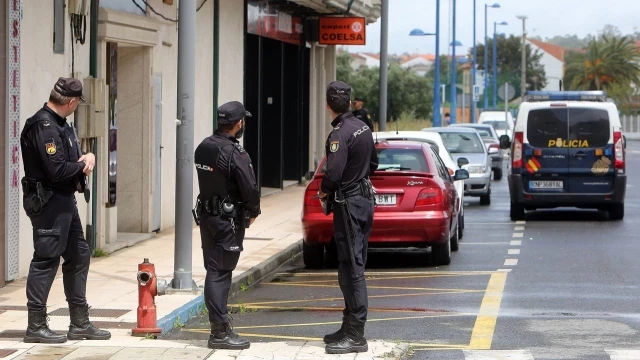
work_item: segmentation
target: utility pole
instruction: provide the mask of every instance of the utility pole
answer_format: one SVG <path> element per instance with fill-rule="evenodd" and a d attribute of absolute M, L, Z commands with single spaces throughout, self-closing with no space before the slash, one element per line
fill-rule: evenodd
<path fill-rule="evenodd" d="M 526 24 L 527 16 L 517 16 L 518 19 L 522 20 L 523 32 L 522 38 L 521 61 L 521 96 L 523 97 L 526 90 L 526 33 Z"/>
<path fill-rule="evenodd" d="M 194 166 L 193 162 L 194 146 L 194 101 L 195 97 L 196 21 L 196 0 L 182 0 L 179 4 L 177 96 L 177 112 L 176 117 L 179 121 L 177 126 L 176 183 L 175 219 L 176 227 L 176 232 L 174 260 L 174 277 L 171 283 L 171 288 L 175 290 L 192 291 L 197 288 L 192 278 L 192 223 L 191 210 L 193 199 L 193 178 Z"/>
<path fill-rule="evenodd" d="M 389 8 L 389 0 L 381 0 L 381 33 L 380 56 L 380 70 L 379 109 L 379 131 L 386 131 L 387 127 L 387 106 L 388 68 L 388 30 Z"/>

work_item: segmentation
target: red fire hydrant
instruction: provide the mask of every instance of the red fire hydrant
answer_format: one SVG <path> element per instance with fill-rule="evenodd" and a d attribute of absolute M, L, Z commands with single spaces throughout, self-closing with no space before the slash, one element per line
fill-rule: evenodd
<path fill-rule="evenodd" d="M 144 258 L 144 262 L 138 265 L 137 279 L 139 287 L 139 305 L 137 309 L 137 326 L 132 331 L 132 336 L 142 336 L 159 334 L 163 331 L 157 326 L 157 318 L 156 307 L 154 297 L 166 294 L 167 281 L 156 277 L 154 264 L 150 263 L 148 258 Z"/>

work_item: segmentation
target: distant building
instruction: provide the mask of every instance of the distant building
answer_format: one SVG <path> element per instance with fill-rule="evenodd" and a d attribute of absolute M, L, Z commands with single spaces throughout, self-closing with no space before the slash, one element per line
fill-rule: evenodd
<path fill-rule="evenodd" d="M 564 62 L 565 50 L 563 47 L 534 39 L 527 39 L 527 41 L 531 47 L 534 54 L 537 49 L 542 55 L 540 63 L 544 68 L 548 85 L 538 90 L 550 91 L 555 90 L 559 90 L 559 80 L 564 79 Z"/>
<path fill-rule="evenodd" d="M 434 65 L 435 61 L 435 55 L 431 54 L 414 54 L 416 55 L 405 56 L 401 57 L 400 62 L 400 66 L 404 69 L 408 69 L 420 76 L 425 76 L 428 72 Z"/>

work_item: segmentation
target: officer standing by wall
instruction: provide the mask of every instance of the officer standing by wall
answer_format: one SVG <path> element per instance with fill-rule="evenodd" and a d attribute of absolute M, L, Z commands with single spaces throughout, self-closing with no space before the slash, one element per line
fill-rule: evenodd
<path fill-rule="evenodd" d="M 330 124 L 335 128 L 328 137 L 326 144 L 327 168 L 318 195 L 322 201 L 333 202 L 333 216 L 334 233 L 339 263 L 338 280 L 345 302 L 342 327 L 336 332 L 325 336 L 326 352 L 333 354 L 368 351 L 368 345 L 364 335 L 364 328 L 367 317 L 368 300 L 366 283 L 364 273 L 367 258 L 368 238 L 372 228 L 374 207 L 373 190 L 368 175 L 377 169 L 378 159 L 370 127 L 349 113 L 351 88 L 343 82 L 337 81 L 329 84 L 326 93 L 327 108 L 333 120 Z"/>
<path fill-rule="evenodd" d="M 206 272 L 204 295 L 212 331 L 207 346 L 212 349 L 247 349 L 250 345 L 248 340 L 240 337 L 232 331 L 229 317 L 227 313 L 227 301 L 232 279 L 232 273 L 238 262 L 243 246 L 245 228 L 249 227 L 260 213 L 260 195 L 250 157 L 238 141 L 243 135 L 246 124 L 245 118 L 251 115 L 240 102 L 232 101 L 219 106 L 217 114 L 218 128 L 213 135 L 203 140 L 196 149 L 194 160 L 198 175 L 199 193 L 194 216 L 200 227 L 204 264 Z"/>
<path fill-rule="evenodd" d="M 371 119 L 371 117 L 366 108 L 364 108 L 364 102 L 362 97 L 356 97 L 354 100 L 353 109 L 354 107 L 353 116 L 364 122 L 368 125 L 372 132 L 374 129 Z"/>
<path fill-rule="evenodd" d="M 30 265 L 26 290 L 28 313 L 28 327 L 23 341 L 27 343 L 64 343 L 67 339 L 76 340 L 88 339 L 95 340 L 107 340 L 112 336 L 109 332 L 95 328 L 90 322 L 86 294 L 86 285 L 91 253 L 85 238 L 76 203 L 75 192 L 84 192 L 87 200 L 86 175 L 91 174 L 95 164 L 95 156 L 90 153 L 82 154 L 75 131 L 66 121 L 66 117 L 74 113 L 80 101 L 84 101 L 81 81 L 71 78 L 59 78 L 50 94 L 48 102 L 26 122 L 21 135 L 21 145 L 25 176 L 22 180 L 23 194 L 23 207 L 33 226 L 34 255 Z M 71 323 L 67 335 L 56 334 L 48 327 L 46 307 L 48 296 L 59 266 L 61 255 L 65 261 L 62 266 L 64 290 L 70 310 Z"/>

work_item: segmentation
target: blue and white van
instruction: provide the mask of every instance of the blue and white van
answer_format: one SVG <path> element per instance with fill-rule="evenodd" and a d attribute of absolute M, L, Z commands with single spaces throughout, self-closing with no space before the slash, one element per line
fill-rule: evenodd
<path fill-rule="evenodd" d="M 547 91 L 526 92 L 517 116 L 512 141 L 503 135 L 500 140 L 502 149 L 511 148 L 511 164 L 508 176 L 511 203 L 510 216 L 512 220 L 523 220 L 526 210 L 563 207 L 592 208 L 609 212 L 610 220 L 622 220 L 624 216 L 624 203 L 626 188 L 625 157 L 625 142 L 616 105 L 608 101 L 603 91 Z"/>

